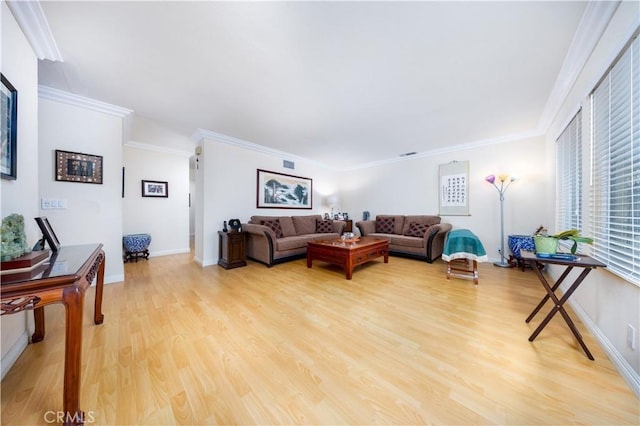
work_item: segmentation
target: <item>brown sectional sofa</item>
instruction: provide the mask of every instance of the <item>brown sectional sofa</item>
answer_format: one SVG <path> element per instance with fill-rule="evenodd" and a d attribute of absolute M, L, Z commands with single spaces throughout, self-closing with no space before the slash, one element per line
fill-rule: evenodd
<path fill-rule="evenodd" d="M 336 238 L 340 237 L 347 222 L 337 220 L 329 221 L 324 221 L 321 215 L 307 215 L 305 216 L 252 216 L 248 223 L 242 225 L 243 230 L 247 232 L 247 257 L 265 264 L 270 267 L 275 264 L 299 258 L 306 256 L 307 242 L 319 239 Z M 278 227 L 279 223 L 281 234 L 277 236 Z"/>
<path fill-rule="evenodd" d="M 389 249 L 391 254 L 425 260 L 430 263 L 442 256 L 446 235 L 452 228 L 451 224 L 441 223 L 441 217 L 433 215 L 415 215 L 411 216 L 395 215 L 377 215 L 376 220 L 360 221 L 356 224 L 362 236 L 372 236 L 390 239 Z M 419 236 L 423 232 L 424 236 Z"/>

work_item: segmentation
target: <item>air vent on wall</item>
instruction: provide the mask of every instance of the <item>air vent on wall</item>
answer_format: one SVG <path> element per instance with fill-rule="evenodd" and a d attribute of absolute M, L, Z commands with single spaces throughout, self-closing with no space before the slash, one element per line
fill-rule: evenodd
<path fill-rule="evenodd" d="M 283 160 L 283 166 L 284 168 L 293 169 L 295 168 L 295 165 L 293 161 Z"/>
<path fill-rule="evenodd" d="M 416 152 L 406 152 L 408 153 L 404 153 L 399 155 L 400 157 L 404 157 L 414 155 L 418 153 Z"/>

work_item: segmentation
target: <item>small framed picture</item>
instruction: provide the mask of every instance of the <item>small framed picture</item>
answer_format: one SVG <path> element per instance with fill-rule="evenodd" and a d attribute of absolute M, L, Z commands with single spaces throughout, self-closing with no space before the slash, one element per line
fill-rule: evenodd
<path fill-rule="evenodd" d="M 43 235 L 43 239 L 48 243 L 50 247 L 53 252 L 57 252 L 60 246 L 60 243 L 47 218 L 45 217 L 36 217 L 35 219 Z"/>
<path fill-rule="evenodd" d="M 142 180 L 142 197 L 159 197 L 168 198 L 168 182 L 164 181 L 158 181 Z"/>
<path fill-rule="evenodd" d="M 98 184 L 103 184 L 103 157 L 96 155 L 58 150 L 55 150 L 55 181 L 61 181 Z"/>
<path fill-rule="evenodd" d="M 0 74 L 0 112 L 1 130 L 0 135 L 1 139 L 0 168 L 2 179 L 15 180 L 17 176 L 17 91 L 5 77 L 4 75 Z"/>

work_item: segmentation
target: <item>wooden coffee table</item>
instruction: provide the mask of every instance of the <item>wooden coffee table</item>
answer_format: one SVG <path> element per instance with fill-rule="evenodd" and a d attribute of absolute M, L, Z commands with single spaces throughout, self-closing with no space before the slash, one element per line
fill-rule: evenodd
<path fill-rule="evenodd" d="M 357 241 L 349 242 L 342 241 L 341 239 L 323 240 L 318 240 L 308 243 L 307 248 L 307 267 L 311 269 L 313 260 L 318 260 L 344 267 L 347 279 L 351 279 L 355 267 L 382 256 L 384 257 L 384 263 L 388 263 L 389 253 L 389 240 L 381 238 L 369 237 L 361 237 Z"/>

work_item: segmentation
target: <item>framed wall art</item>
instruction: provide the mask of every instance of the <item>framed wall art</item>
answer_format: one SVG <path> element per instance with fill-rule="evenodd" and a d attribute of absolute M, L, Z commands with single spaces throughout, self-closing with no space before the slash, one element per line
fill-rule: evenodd
<path fill-rule="evenodd" d="M 60 243 L 47 218 L 45 217 L 36 217 L 35 220 L 41 231 L 43 235 L 43 239 L 48 243 L 50 247 L 53 252 L 57 252 L 60 246 Z M 42 244 L 43 249 L 45 244 Z"/>
<path fill-rule="evenodd" d="M 96 155 L 58 150 L 55 150 L 55 181 L 61 181 L 98 184 L 103 184 L 103 157 Z"/>
<path fill-rule="evenodd" d="M 1 132 L 0 175 L 2 179 L 15 180 L 17 176 L 17 91 L 5 77 L 4 75 L 0 74 L 0 108 Z"/>
<path fill-rule="evenodd" d="M 462 216 L 469 215 L 469 186 L 468 182 L 469 170 L 469 161 L 454 161 L 439 166 L 439 215 L 455 215 Z"/>
<path fill-rule="evenodd" d="M 312 209 L 312 179 L 303 177 L 296 176 L 259 169 L 257 171 L 257 208 L 276 208 L 299 209 Z"/>
<path fill-rule="evenodd" d="M 168 182 L 164 181 L 158 181 L 142 180 L 142 197 L 155 197 L 168 198 Z"/>

